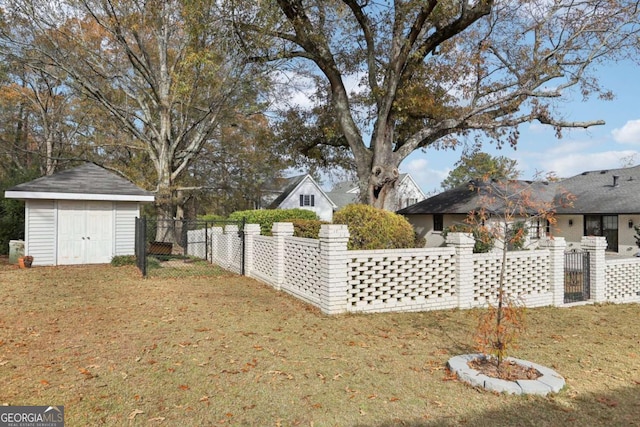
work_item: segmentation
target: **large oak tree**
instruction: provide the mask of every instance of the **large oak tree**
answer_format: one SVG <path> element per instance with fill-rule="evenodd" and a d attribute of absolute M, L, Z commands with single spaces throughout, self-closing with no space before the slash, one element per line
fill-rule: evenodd
<path fill-rule="evenodd" d="M 306 127 L 317 129 L 311 145 L 322 135 L 324 144 L 348 147 L 352 153 L 358 176 L 362 201 L 382 208 L 387 195 L 394 190 L 400 163 L 412 152 L 429 147 L 450 148 L 464 138 L 488 139 L 498 144 L 517 144 L 519 124 L 536 121 L 554 127 L 559 135 L 564 128 L 600 125 L 597 112 L 579 122 L 559 114 L 558 103 L 568 94 L 610 97 L 590 72 L 598 62 L 623 56 L 630 45 L 637 42 L 638 2 L 628 0 L 402 0 L 265 0 L 258 2 L 227 0 L 237 33 L 247 53 L 254 61 L 279 64 L 292 79 L 303 76 L 316 85 L 314 110 L 324 112 L 306 121 Z M 351 91 L 348 83 L 356 79 L 361 84 Z"/>

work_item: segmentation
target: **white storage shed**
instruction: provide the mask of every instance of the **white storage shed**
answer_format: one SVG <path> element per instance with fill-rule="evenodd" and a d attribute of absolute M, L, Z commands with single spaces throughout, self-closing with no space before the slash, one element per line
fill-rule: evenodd
<path fill-rule="evenodd" d="M 5 192 L 5 198 L 25 200 L 25 255 L 34 256 L 33 266 L 109 263 L 114 255 L 134 255 L 135 237 L 135 218 L 140 216 L 141 203 L 154 201 L 154 194 L 144 190 L 112 172 L 92 163 L 87 164 L 12 187 Z"/>

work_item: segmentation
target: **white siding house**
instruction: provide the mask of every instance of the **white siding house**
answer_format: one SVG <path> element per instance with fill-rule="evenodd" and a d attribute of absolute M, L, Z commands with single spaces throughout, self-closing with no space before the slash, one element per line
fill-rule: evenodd
<path fill-rule="evenodd" d="M 141 189 L 130 182 L 92 163 L 88 163 L 81 166 L 15 186 L 5 191 L 5 197 L 25 200 L 25 254 L 34 257 L 33 266 L 104 263 L 109 263 L 114 255 L 134 255 L 135 233 L 135 218 L 139 216 L 141 203 L 154 201 L 153 194 Z"/>
<path fill-rule="evenodd" d="M 284 188 L 278 196 L 268 207 L 270 209 L 291 209 L 296 208 L 310 210 L 316 213 L 321 221 L 332 221 L 333 212 L 336 206 L 310 175 L 302 175 L 294 177 L 288 179 Z"/>
<path fill-rule="evenodd" d="M 323 191 L 313 178 L 307 174 L 284 179 L 284 183 L 275 183 L 271 188 L 263 190 L 263 202 L 267 209 L 281 209 L 300 208 L 315 211 L 321 220 L 331 222 L 333 217 L 333 213 L 348 204 L 359 203 L 359 189 L 357 183 L 351 182 L 344 182 L 337 184 L 330 193 Z M 394 211 L 422 201 L 425 195 L 409 174 L 400 174 L 394 198 L 389 198 L 385 204 L 385 209 Z"/>

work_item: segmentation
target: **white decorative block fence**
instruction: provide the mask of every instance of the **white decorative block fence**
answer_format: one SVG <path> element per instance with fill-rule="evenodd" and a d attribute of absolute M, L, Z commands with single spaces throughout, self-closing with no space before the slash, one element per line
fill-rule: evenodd
<path fill-rule="evenodd" d="M 449 233 L 447 247 L 391 250 L 347 250 L 348 231 L 345 225 L 322 225 L 318 240 L 294 237 L 291 223 L 274 223 L 272 236 L 261 236 L 259 226 L 251 223 L 245 226 L 244 256 L 245 274 L 286 292 L 320 308 L 324 313 L 414 311 L 480 307 L 496 300 L 502 253 L 473 254 L 474 240 L 469 234 Z M 541 240 L 540 249 L 508 252 L 505 288 L 508 294 L 523 301 L 529 307 L 564 305 L 564 254 L 566 244 L 563 238 Z M 603 237 L 584 237 L 580 245 L 591 254 L 591 302 L 640 302 L 640 258 L 605 260 L 606 242 Z M 238 273 L 242 271 L 242 238 L 236 226 L 207 229 L 211 260 L 222 267 Z"/>

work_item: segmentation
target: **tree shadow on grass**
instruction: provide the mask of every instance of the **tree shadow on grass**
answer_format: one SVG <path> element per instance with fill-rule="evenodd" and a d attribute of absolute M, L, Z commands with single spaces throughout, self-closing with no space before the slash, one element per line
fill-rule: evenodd
<path fill-rule="evenodd" d="M 383 421 L 378 424 L 359 424 L 355 427 L 422 427 L 467 426 L 536 426 L 640 426 L 640 386 L 631 386 L 613 390 L 607 393 L 600 393 L 578 396 L 571 399 L 565 399 L 561 402 L 553 396 L 545 397 L 504 395 L 495 397 L 503 400 L 503 404 L 499 409 L 486 411 L 470 415 L 454 415 L 449 417 L 437 419 L 395 419 Z"/>

